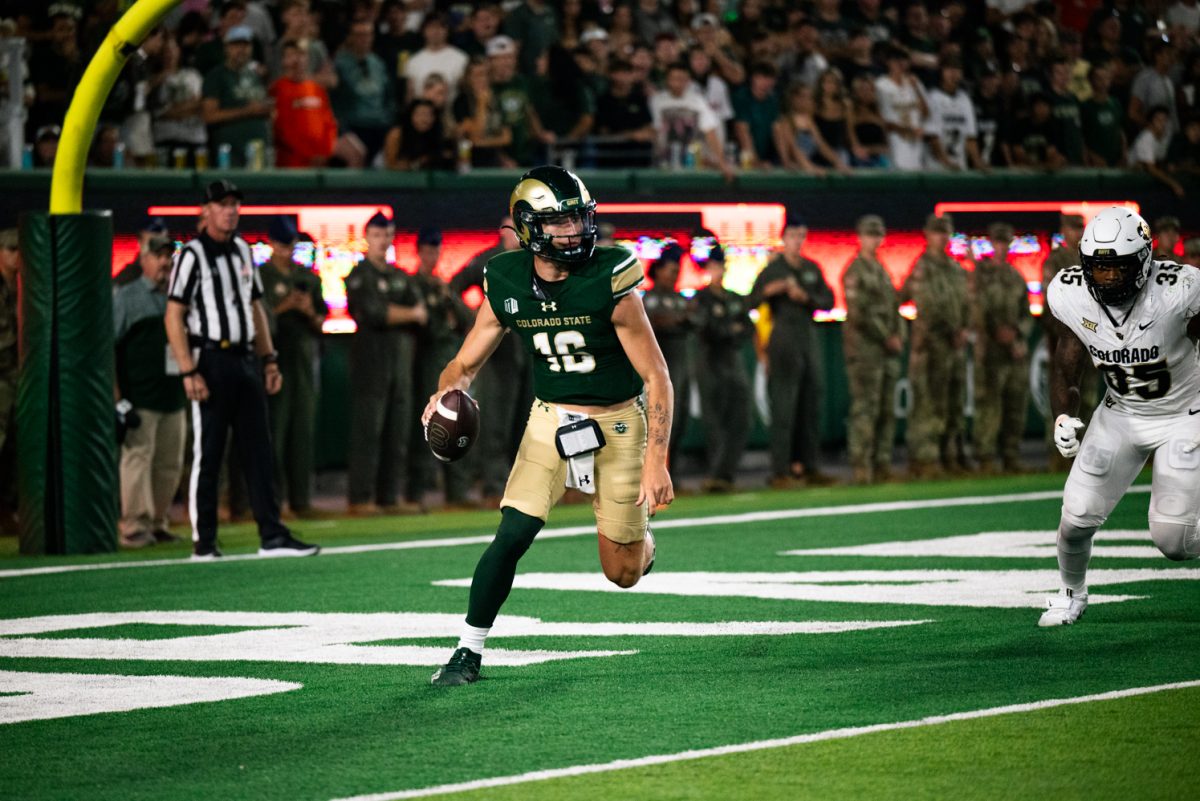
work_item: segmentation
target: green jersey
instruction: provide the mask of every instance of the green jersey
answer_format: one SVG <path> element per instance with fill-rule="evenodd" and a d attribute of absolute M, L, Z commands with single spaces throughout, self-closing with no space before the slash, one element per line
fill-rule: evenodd
<path fill-rule="evenodd" d="M 574 268 L 565 280 L 553 283 L 535 281 L 533 255 L 526 251 L 508 251 L 492 258 L 485 269 L 484 290 L 489 304 L 502 325 L 517 335 L 532 359 L 535 397 L 548 402 L 600 406 L 612 405 L 641 394 L 643 383 L 624 351 L 611 318 L 618 300 L 638 288 L 645 276 L 638 257 L 621 247 L 597 247 L 594 255 L 584 264 Z"/>

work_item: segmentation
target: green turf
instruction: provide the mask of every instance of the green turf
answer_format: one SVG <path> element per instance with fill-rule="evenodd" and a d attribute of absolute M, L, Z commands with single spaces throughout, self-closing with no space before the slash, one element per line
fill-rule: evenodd
<path fill-rule="evenodd" d="M 495 638 L 488 647 L 559 650 L 637 650 L 636 655 L 557 661 L 522 667 L 483 666 L 487 680 L 471 687 L 440 691 L 427 686 L 431 667 L 274 662 L 0 658 L 0 670 L 273 679 L 301 683 L 303 689 L 272 696 L 0 725 L 0 795 L 13 798 L 166 799 L 198 798 L 323 799 L 424 787 L 571 766 L 1200 678 L 1200 581 L 1155 581 L 1103 589 L 1146 598 L 1095 606 L 1079 626 L 1050 632 L 1035 628 L 1037 610 L 516 589 L 503 612 L 561 622 L 882 620 L 929 619 L 926 625 L 838 634 L 700 637 L 631 636 Z M 148 610 L 271 612 L 432 612 L 462 615 L 467 589 L 432 585 L 435 580 L 469 578 L 483 545 L 462 545 L 288 560 L 257 560 L 37 575 L 0 579 L 0 618 Z M 811 795 L 824 785 L 842 797 L 948 795 L 965 798 L 1045 797 L 1063 774 L 1081 770 L 1072 752 L 1044 748 L 1038 761 L 1023 758 L 1023 720 L 1093 714 L 1079 707 L 954 725 L 981 734 L 956 740 L 949 727 L 881 736 L 880 764 L 897 767 L 874 774 L 808 755 L 836 748 L 867 749 L 866 739 L 753 755 L 766 764 L 743 771 L 745 755 L 709 775 L 698 763 L 656 769 L 629 785 L 629 773 L 564 783 L 563 796 L 527 787 L 540 798 L 595 798 L 601 786 L 625 788 L 617 797 L 656 798 L 674 771 L 702 771 L 686 798 L 738 798 L 730 789 L 762 780 L 765 798 Z M 1061 501 L 1054 499 L 658 530 L 659 571 L 755 572 L 912 569 L 1051 570 L 1053 559 L 779 556 L 781 550 L 1008 530 L 1045 530 L 1051 542 Z M 1063 478 L 1037 476 L 973 482 L 681 499 L 664 519 L 811 506 L 1056 489 Z M 1127 733 L 1086 757 L 1113 769 L 1179 748 L 1178 730 L 1195 725 L 1196 694 L 1186 693 L 1167 705 L 1148 699 L 1114 702 L 1110 729 L 1128 723 Z M 349 522 L 303 532 L 330 546 L 489 533 L 495 512 Z M 538 541 L 521 563 L 521 572 L 597 573 L 594 537 Z M 129 555 L 68 559 L 0 559 L 0 569 L 185 555 L 185 545 Z M 1136 493 L 1120 503 L 1109 526 L 1144 530 L 1149 496 Z M 1190 792 L 1177 772 L 1146 770 L 1139 785 L 1149 797 Z M 170 626 L 128 624 L 71 635 L 141 639 L 171 635 Z M 1096 559 L 1094 567 L 1197 568 L 1156 559 Z M 221 533 L 227 552 L 253 550 L 252 534 L 245 528 Z M 588 508 L 556 509 L 551 526 L 583 524 Z M 964 766 L 983 762 L 989 777 L 976 783 L 963 778 Z M 456 630 L 441 639 L 390 643 L 454 647 Z M 803 786 L 786 783 L 796 764 L 805 764 Z M 1044 744 L 1047 730 L 1032 722 L 1028 741 Z M 222 631 L 178 627 L 181 636 Z"/>

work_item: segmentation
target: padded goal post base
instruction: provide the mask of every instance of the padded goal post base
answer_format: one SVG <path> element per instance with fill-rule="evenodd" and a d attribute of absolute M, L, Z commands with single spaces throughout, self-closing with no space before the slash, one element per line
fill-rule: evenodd
<path fill-rule="evenodd" d="M 20 548 L 22 554 L 82 554 L 117 550 L 118 464 L 113 397 L 114 373 L 114 342 L 111 281 L 112 221 L 109 211 L 74 214 L 28 213 L 21 218 L 20 245 L 23 258 L 20 307 L 22 365 L 17 404 L 18 490 L 21 527 Z"/>

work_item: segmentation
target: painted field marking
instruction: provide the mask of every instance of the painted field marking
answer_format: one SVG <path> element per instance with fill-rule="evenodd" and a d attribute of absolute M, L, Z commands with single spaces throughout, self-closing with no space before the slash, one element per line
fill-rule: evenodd
<path fill-rule="evenodd" d="M 1001 495 L 868 503 L 757 512 L 654 521 L 653 528 L 659 530 L 677 528 L 748 524 L 783 520 L 954 507 L 1051 500 L 1061 498 L 1061 489 Z M 264 559 L 256 554 L 227 555 L 218 560 L 194 562 L 188 557 L 156 560 L 124 561 L 0 570 L 0 578 L 11 578 L 112 569 L 189 565 L 208 565 Z M 486 544 L 492 542 L 493 534 L 483 536 L 449 537 L 401 542 L 327 547 L 322 548 L 321 556 Z M 549 528 L 539 533 L 538 540 L 594 535 L 595 525 Z M 1128 493 L 1150 493 L 1150 485 L 1137 485 L 1129 489 Z"/>
<path fill-rule="evenodd" d="M 898 722 L 840 728 L 796 736 L 737 744 L 593 764 L 579 765 L 410 790 L 360 795 L 340 799 L 336 801 L 399 801 L 403 799 L 420 798 L 635 768 L 792 746 L 809 743 L 850 738 L 868 734 L 938 725 L 946 723 L 1041 710 L 1064 706 L 1133 697 L 1171 690 L 1200 687 L 1200 680 L 1189 681 L 1120 690 L 1090 695 L 1009 705 Z"/>

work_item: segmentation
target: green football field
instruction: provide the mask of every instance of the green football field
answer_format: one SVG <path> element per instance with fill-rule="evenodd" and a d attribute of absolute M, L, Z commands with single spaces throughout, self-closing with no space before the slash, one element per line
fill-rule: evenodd
<path fill-rule="evenodd" d="M 13 540 L 0 540 L 0 799 L 381 799 L 419 797 L 529 799 L 933 798 L 1178 799 L 1192 796 L 1200 725 L 1200 563 L 1170 563 L 1153 549 L 1147 530 L 1148 487 L 1135 487 L 1097 537 L 1090 575 L 1092 605 L 1078 626 L 1037 629 L 1038 609 L 1057 584 L 1054 549 L 1062 476 L 1031 477 L 682 499 L 654 521 L 660 554 L 653 573 L 628 592 L 607 585 L 600 574 L 588 507 L 560 507 L 519 568 L 516 586 L 488 643 L 481 683 L 461 688 L 432 688 L 429 675 L 454 647 L 474 565 L 498 519 L 496 512 L 296 524 L 297 532 L 327 549 L 316 559 L 260 560 L 250 527 L 223 529 L 223 562 L 190 564 L 187 544 L 105 557 L 18 559 Z"/>

